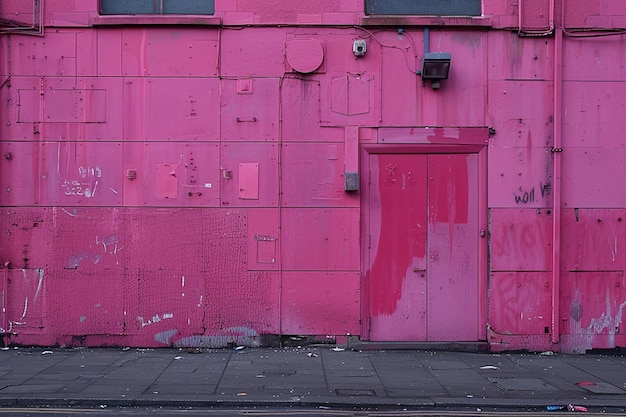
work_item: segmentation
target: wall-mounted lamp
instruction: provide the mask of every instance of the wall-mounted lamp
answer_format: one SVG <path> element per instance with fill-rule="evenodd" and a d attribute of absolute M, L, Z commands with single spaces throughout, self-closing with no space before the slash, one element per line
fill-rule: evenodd
<path fill-rule="evenodd" d="M 451 61 L 451 53 L 447 52 L 429 52 L 429 28 L 424 28 L 424 53 L 422 58 L 421 69 L 418 73 L 422 78 L 424 80 L 430 80 L 432 88 L 435 90 L 440 88 L 440 81 L 448 78 Z"/>
<path fill-rule="evenodd" d="M 447 52 L 429 52 L 424 54 L 422 59 L 421 74 L 422 78 L 425 79 L 436 80 L 447 79 L 448 77 L 451 59 L 451 54 Z"/>
<path fill-rule="evenodd" d="M 451 54 L 447 52 L 426 52 L 422 58 L 421 73 L 422 80 L 431 80 L 432 89 L 438 89 L 440 86 L 440 81 L 448 78 L 451 60 Z"/>

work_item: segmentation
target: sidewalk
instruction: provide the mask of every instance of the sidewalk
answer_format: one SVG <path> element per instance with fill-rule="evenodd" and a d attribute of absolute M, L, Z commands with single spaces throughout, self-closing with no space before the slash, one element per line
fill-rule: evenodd
<path fill-rule="evenodd" d="M 546 406 L 572 404 L 586 407 L 591 411 L 625 412 L 626 408 L 626 357 L 622 355 L 553 355 L 509 353 L 498 354 L 401 350 L 362 351 L 342 350 L 328 345 L 302 348 L 247 348 L 238 350 L 150 349 L 73 349 L 11 348 L 0 351 L 0 406 L 46 405 L 57 406 L 178 406 L 297 405 L 313 407 L 345 407 L 349 406 L 423 408 L 455 407 L 525 409 L 545 410 Z"/>

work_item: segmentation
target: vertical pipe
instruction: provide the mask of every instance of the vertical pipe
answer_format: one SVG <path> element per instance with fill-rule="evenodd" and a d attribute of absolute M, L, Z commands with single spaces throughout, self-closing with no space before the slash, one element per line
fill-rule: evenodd
<path fill-rule="evenodd" d="M 4 265 L 4 277 L 2 287 L 3 291 L 2 296 L 2 304 L 1 315 L 2 319 L 0 323 L 3 332 L 8 335 L 9 324 L 7 315 L 8 291 L 8 271 L 10 267 L 10 263 L 8 260 Z M 4 346 L 4 343 L 1 344 Z"/>
<path fill-rule="evenodd" d="M 278 249 L 278 273 L 279 277 L 278 300 L 278 320 L 279 342 L 281 349 L 283 346 L 283 330 L 282 326 L 283 304 L 283 287 L 284 283 L 283 262 L 283 246 L 282 242 L 283 236 L 283 183 L 283 117 L 283 109 L 282 96 L 285 73 L 283 73 L 280 78 L 279 82 L 278 99 L 278 115 L 279 119 L 278 123 L 279 127 L 278 134 L 278 159 L 277 163 L 278 167 L 278 229 L 277 233 Z"/>
<path fill-rule="evenodd" d="M 560 283 L 560 240 L 561 236 L 560 232 L 561 224 L 561 171 L 562 131 L 562 86 L 563 36 L 562 27 L 555 29 L 554 64 L 554 98 L 553 102 L 554 124 L 554 133 L 552 154 L 553 156 L 553 214 L 552 237 L 552 303 L 551 308 L 552 312 L 551 323 L 551 342 L 555 344 L 559 343 L 560 337 L 559 333 Z"/>
<path fill-rule="evenodd" d="M 522 36 L 521 35 L 523 31 L 523 0 L 518 0 L 517 4 L 518 6 L 518 35 Z"/>

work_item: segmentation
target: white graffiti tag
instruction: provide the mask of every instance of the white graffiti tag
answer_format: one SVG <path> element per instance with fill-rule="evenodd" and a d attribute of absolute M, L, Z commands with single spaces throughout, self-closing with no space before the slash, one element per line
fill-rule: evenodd
<path fill-rule="evenodd" d="M 70 196 L 84 196 L 88 198 L 91 198 L 95 196 L 96 191 L 100 178 L 102 178 L 102 170 L 99 166 L 87 167 L 80 166 L 78 169 L 78 177 L 71 179 L 61 179 L 61 187 L 65 195 Z"/>

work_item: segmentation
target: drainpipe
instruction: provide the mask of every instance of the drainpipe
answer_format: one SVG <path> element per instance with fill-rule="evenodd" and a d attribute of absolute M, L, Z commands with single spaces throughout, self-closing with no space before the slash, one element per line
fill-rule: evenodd
<path fill-rule="evenodd" d="M 559 320 L 560 312 L 560 281 L 561 213 L 561 174 L 562 132 L 562 75 L 563 53 L 563 33 L 561 24 L 559 28 L 555 28 L 554 65 L 554 101 L 553 114 L 554 119 L 553 132 L 554 132 L 552 153 L 553 183 L 552 187 L 553 191 L 553 214 L 552 237 L 552 303 L 551 308 L 552 312 L 551 323 L 551 342 L 556 345 L 560 340 Z M 561 14 L 561 23 L 565 17 Z M 551 4 L 551 10 L 555 7 Z"/>
<path fill-rule="evenodd" d="M 11 265 L 11 261 L 6 261 L 4 264 L 4 277 L 2 285 L 2 291 L 3 289 L 2 298 L 2 304 L 0 313 L 1 313 L 0 317 L 2 318 L 0 322 L 0 326 L 2 331 L 2 337 L 7 337 L 7 343 L 8 345 L 9 326 L 7 314 L 8 294 L 7 296 L 8 288 L 8 272 Z M 5 346 L 5 342 L 3 339 L 2 346 Z"/>

